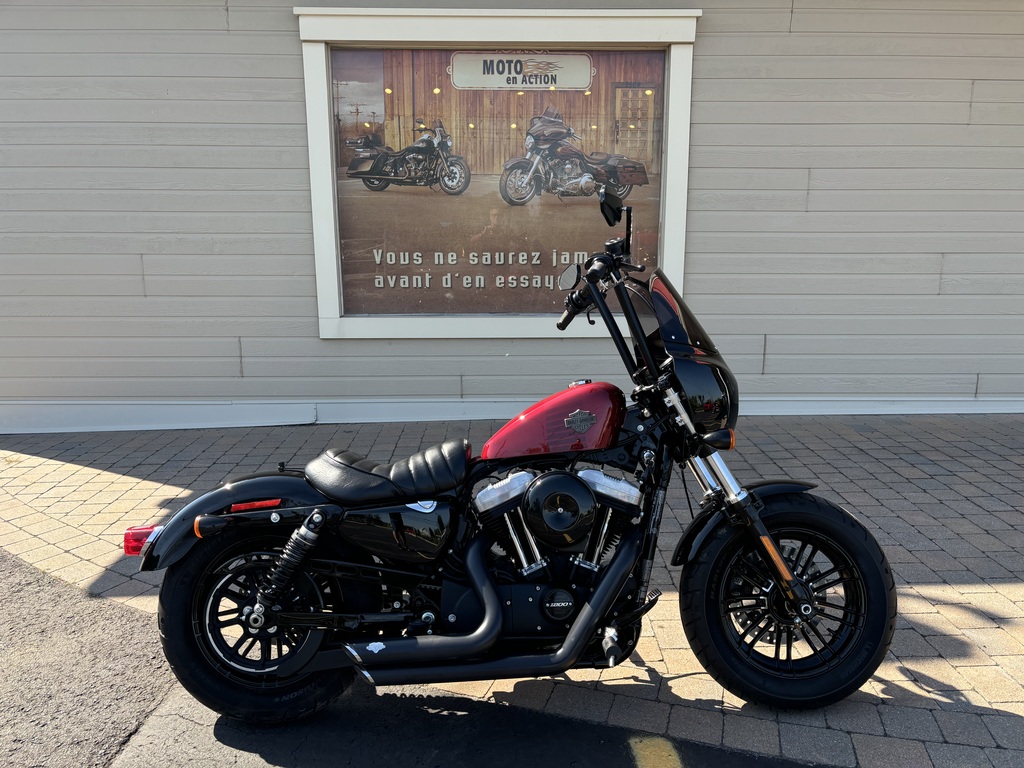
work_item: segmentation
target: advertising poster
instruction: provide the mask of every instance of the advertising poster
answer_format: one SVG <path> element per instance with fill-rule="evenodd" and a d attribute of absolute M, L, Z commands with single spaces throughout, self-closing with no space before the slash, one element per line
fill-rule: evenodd
<path fill-rule="evenodd" d="M 608 229 L 599 212 L 597 190 L 603 185 L 625 196 L 635 215 L 634 261 L 657 265 L 664 102 L 665 54 L 657 51 L 535 51 L 381 50 L 335 48 L 331 49 L 332 107 L 343 315 L 559 314 L 565 297 L 557 288 L 557 277 L 568 264 L 583 261 L 622 229 Z"/>

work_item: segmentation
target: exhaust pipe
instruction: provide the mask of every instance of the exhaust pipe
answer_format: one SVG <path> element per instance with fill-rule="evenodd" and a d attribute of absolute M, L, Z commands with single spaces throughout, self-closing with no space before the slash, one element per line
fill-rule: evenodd
<path fill-rule="evenodd" d="M 625 584 L 639 554 L 640 540 L 639 533 L 621 541 L 617 552 L 595 592 L 581 610 L 561 647 L 553 653 L 511 657 L 492 660 L 447 664 L 424 665 L 424 657 L 405 657 L 416 665 L 375 667 L 376 659 L 365 659 L 360 663 L 362 675 L 373 685 L 389 685 L 471 681 L 526 677 L 537 677 L 558 674 L 572 668 L 577 662 L 597 630 L 598 626 Z M 488 624 L 490 605 L 483 625 L 473 635 L 449 638 L 414 638 L 418 640 L 455 641 L 461 643 L 479 633 Z M 486 582 L 493 594 L 494 589 L 484 571 Z M 382 663 L 391 664 L 392 657 L 381 658 Z M 431 660 L 439 660 L 445 657 L 434 655 Z M 393 643 L 385 650 L 389 652 L 397 643 Z M 496 628 L 500 630 L 500 611 Z"/>
<path fill-rule="evenodd" d="M 502 612 L 496 588 L 486 568 L 485 554 L 491 544 L 485 536 L 477 536 L 469 545 L 466 552 L 466 565 L 470 580 L 484 607 L 484 617 L 479 627 L 471 633 L 465 635 L 437 636 L 431 635 L 392 639 L 386 638 L 367 643 L 352 643 L 344 645 L 344 650 L 358 667 L 388 666 L 409 663 L 424 664 L 479 655 L 490 648 L 499 637 L 502 624 Z"/>

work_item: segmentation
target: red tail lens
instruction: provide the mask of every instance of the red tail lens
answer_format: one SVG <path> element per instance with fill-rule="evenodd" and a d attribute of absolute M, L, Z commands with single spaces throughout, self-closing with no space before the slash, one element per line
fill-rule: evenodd
<path fill-rule="evenodd" d="M 123 546 L 125 554 L 129 556 L 137 556 L 141 554 L 146 542 L 158 526 L 151 525 L 149 526 L 140 526 L 128 528 L 124 533 Z"/>
<path fill-rule="evenodd" d="M 232 513 L 271 508 L 277 507 L 281 505 L 282 499 L 269 499 L 267 500 L 247 502 L 230 505 L 229 512 Z"/>

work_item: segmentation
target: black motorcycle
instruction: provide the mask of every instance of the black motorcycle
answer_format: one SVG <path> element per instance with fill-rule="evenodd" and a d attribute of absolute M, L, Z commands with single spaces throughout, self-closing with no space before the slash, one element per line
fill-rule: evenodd
<path fill-rule="evenodd" d="M 636 185 L 648 184 L 648 177 L 643 162 L 630 159 L 624 155 L 599 152 L 587 154 L 571 142 L 580 138 L 564 121 L 561 113 L 548 106 L 541 115 L 532 118 L 524 143 L 525 156 L 511 159 L 504 164 L 499 183 L 500 196 L 510 205 L 523 205 L 543 191 L 560 196 L 590 196 L 600 188 L 606 188 L 620 199 L 625 199 Z"/>
<path fill-rule="evenodd" d="M 669 563 L 681 568 L 679 595 L 682 622 L 695 655 L 716 680 L 743 699 L 786 708 L 824 706 L 863 686 L 887 653 L 897 618 L 893 575 L 875 539 L 849 511 L 809 493 L 809 483 L 787 479 L 741 485 L 719 453 L 733 448 L 738 399 L 735 379 L 711 340 L 660 269 L 644 282 L 631 262 L 631 214 L 618 197 L 602 194 L 602 211 L 611 226 L 626 214 L 627 234 L 563 275 L 559 286 L 570 292 L 558 327 L 564 330 L 579 312 L 599 313 L 635 385 L 628 399 L 615 385 L 582 380 L 532 406 L 497 432 L 476 455 L 466 440 L 451 440 L 389 465 L 334 447 L 306 465 L 239 478 L 190 502 L 165 525 L 134 528 L 125 533 L 125 552 L 142 555 L 141 570 L 167 569 L 159 597 L 159 625 L 164 652 L 178 679 L 200 702 L 228 716 L 266 724 L 310 715 L 341 693 L 357 674 L 376 686 L 556 675 L 574 668 L 611 668 L 631 655 L 641 634 L 642 618 L 661 596 L 650 584 L 669 484 L 676 465 L 688 467 L 703 493 L 700 509 L 677 543 Z M 623 337 L 606 293 L 612 292 L 632 338 Z"/>
<path fill-rule="evenodd" d="M 435 119 L 432 128 L 426 128 L 422 121 L 417 121 L 419 127 L 414 129 L 421 137 L 400 151 L 391 150 L 375 133 L 346 141 L 346 145 L 356 150 L 346 172 L 348 177 L 360 179 L 366 188 L 372 191 L 383 191 L 392 184 L 431 187 L 438 185 L 446 194 L 461 195 L 469 186 L 471 179 L 470 169 L 463 158 L 451 154 L 453 142 L 440 119 Z"/>

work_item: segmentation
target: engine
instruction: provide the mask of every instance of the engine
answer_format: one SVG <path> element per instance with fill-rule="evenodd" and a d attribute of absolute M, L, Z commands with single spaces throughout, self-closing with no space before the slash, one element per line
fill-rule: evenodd
<path fill-rule="evenodd" d="M 578 161 L 572 160 L 564 163 L 560 168 L 556 168 L 554 172 L 554 182 L 551 186 L 556 194 L 568 196 L 580 196 L 593 194 L 597 186 L 593 175 L 582 170 Z"/>
<path fill-rule="evenodd" d="M 638 515 L 641 492 L 627 481 L 610 476 L 596 469 L 586 469 L 575 473 L 559 470 L 541 472 L 519 471 L 480 490 L 474 499 L 483 525 L 513 560 L 522 576 L 527 576 L 548 566 L 557 553 L 567 553 L 573 566 L 596 572 L 606 548 L 611 545 L 619 524 Z"/>

